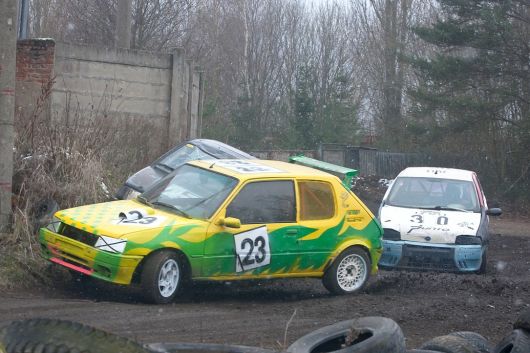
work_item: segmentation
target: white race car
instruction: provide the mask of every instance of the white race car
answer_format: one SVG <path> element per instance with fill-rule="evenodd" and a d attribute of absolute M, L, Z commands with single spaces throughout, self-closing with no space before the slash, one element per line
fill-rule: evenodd
<path fill-rule="evenodd" d="M 383 242 L 383 254 L 379 262 L 381 268 L 391 268 L 418 269 L 484 273 L 486 269 L 486 261 L 488 245 L 488 235 L 489 215 L 496 216 L 503 212 L 498 208 L 488 208 L 482 188 L 475 172 L 457 169 L 426 167 L 411 167 L 402 171 L 393 182 L 385 194 L 379 210 L 379 219 L 384 229 Z"/>

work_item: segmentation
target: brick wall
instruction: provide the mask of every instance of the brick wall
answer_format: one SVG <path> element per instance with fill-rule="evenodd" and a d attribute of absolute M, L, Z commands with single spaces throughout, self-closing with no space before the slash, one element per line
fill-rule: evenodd
<path fill-rule="evenodd" d="M 54 40 L 48 39 L 44 40 L 40 39 L 30 39 L 28 40 L 22 40 L 17 42 L 17 61 L 16 80 L 20 82 L 30 82 L 40 85 L 49 81 L 53 75 L 55 44 Z"/>
<path fill-rule="evenodd" d="M 53 79 L 54 70 L 55 42 L 50 39 L 31 39 L 27 40 L 17 41 L 16 87 L 15 101 L 16 111 L 16 118 L 24 120 L 33 114 L 38 113 L 49 113 L 49 102 L 44 102 L 42 108 L 37 111 L 36 106 L 42 93 L 43 86 Z"/>

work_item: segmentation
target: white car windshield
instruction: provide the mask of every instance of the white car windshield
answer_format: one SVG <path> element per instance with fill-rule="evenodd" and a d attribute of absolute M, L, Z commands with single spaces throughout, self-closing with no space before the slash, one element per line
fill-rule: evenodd
<path fill-rule="evenodd" d="M 154 207 L 164 208 L 187 217 L 205 219 L 211 217 L 212 215 L 226 198 L 237 184 L 238 180 L 234 178 L 190 165 L 183 165 L 177 169 L 171 174 L 154 187 L 140 196 L 139 199 L 150 204 Z"/>
<path fill-rule="evenodd" d="M 480 209 L 476 192 L 474 185 L 471 181 L 418 177 L 399 177 L 393 183 L 389 194 L 386 201 L 386 205 L 401 207 L 431 209 L 458 210 L 472 212 L 478 212 Z"/>

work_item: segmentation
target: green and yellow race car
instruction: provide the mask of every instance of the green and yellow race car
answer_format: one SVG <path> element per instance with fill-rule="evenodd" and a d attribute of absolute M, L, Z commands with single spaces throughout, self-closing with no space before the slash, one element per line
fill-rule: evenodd
<path fill-rule="evenodd" d="M 203 160 L 185 163 L 149 190 L 132 200 L 116 201 L 79 207 L 56 212 L 53 223 L 39 230 L 43 256 L 50 261 L 80 273 L 117 284 L 140 284 L 148 300 L 157 303 L 167 303 L 173 300 L 189 280 L 216 280 L 263 279 L 289 277 L 322 277 L 324 286 L 333 293 L 339 294 L 356 292 L 364 286 L 370 274 L 377 272 L 377 264 L 382 252 L 381 243 L 382 230 L 372 213 L 338 177 L 316 169 L 284 162 L 259 160 Z"/>

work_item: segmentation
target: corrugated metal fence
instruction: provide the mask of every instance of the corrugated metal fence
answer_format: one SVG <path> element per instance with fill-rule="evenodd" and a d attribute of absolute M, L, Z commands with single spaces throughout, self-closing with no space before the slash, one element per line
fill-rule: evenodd
<path fill-rule="evenodd" d="M 359 170 L 360 175 L 373 175 L 385 178 L 394 178 L 399 172 L 407 167 L 428 165 L 428 156 L 417 153 L 401 153 L 380 151 L 374 148 L 334 144 L 320 144 L 317 156 L 321 158 L 322 160 L 352 168 Z"/>
<path fill-rule="evenodd" d="M 417 153 L 402 153 L 378 151 L 377 149 L 339 144 L 321 144 L 317 150 L 270 150 L 252 151 L 251 154 L 261 159 L 268 159 L 288 161 L 289 156 L 300 154 L 335 164 L 359 170 L 359 174 L 363 176 L 374 175 L 383 178 L 394 178 L 399 172 L 407 167 L 416 166 L 427 166 L 429 161 L 428 156 Z"/>

